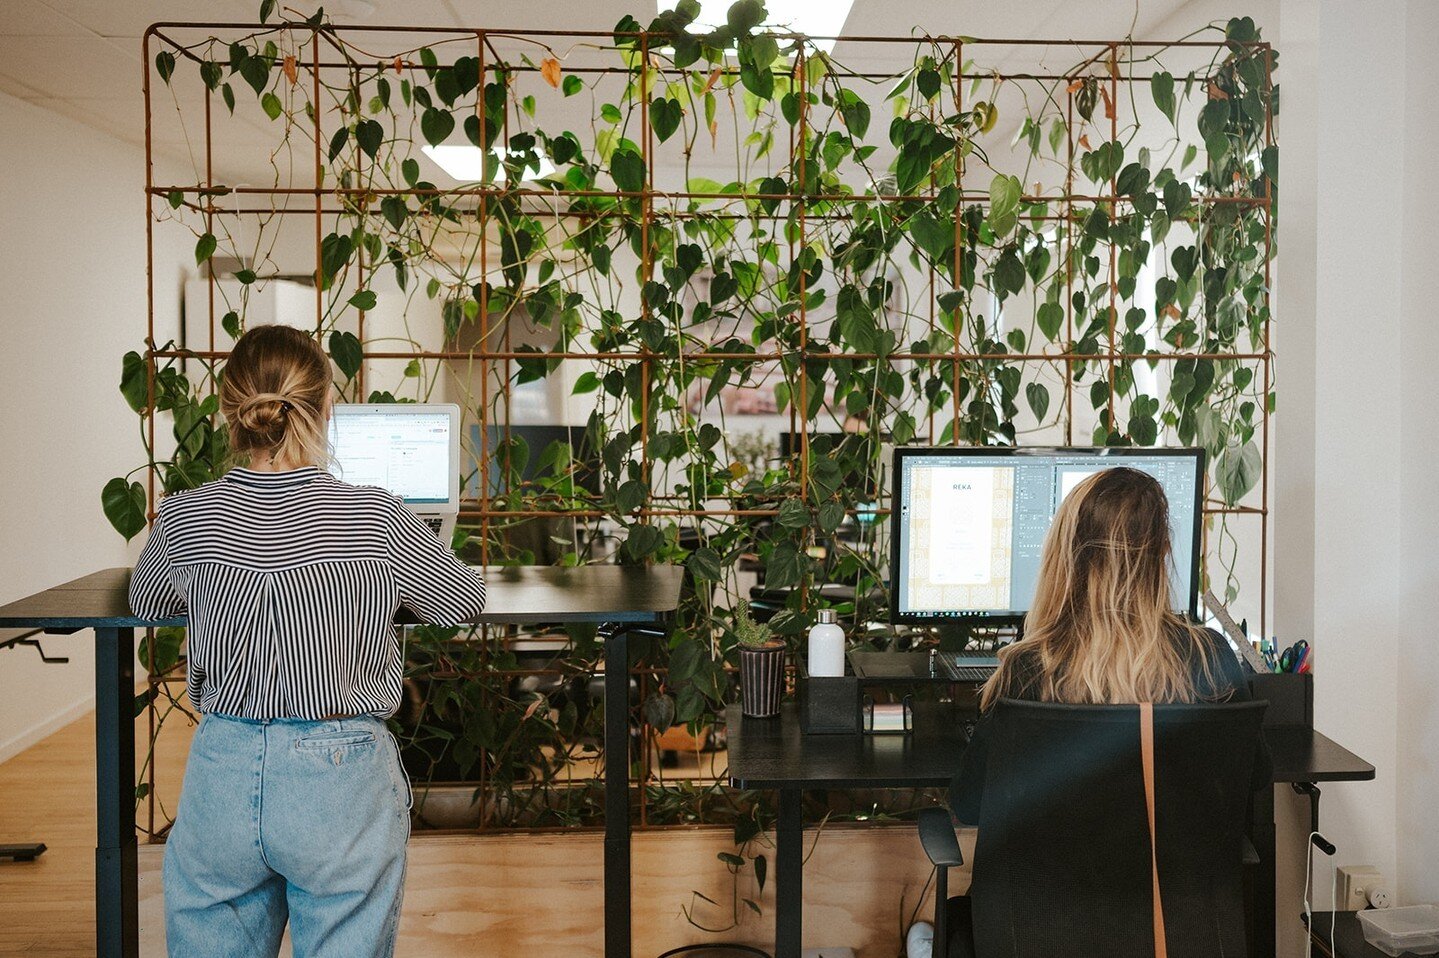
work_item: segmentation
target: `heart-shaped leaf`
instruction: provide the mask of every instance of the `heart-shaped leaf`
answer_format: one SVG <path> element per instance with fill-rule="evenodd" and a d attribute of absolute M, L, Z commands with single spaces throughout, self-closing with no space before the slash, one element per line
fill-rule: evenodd
<path fill-rule="evenodd" d="M 639 153 L 629 149 L 617 149 L 611 156 L 610 163 L 611 175 L 620 191 L 633 193 L 643 190 L 645 183 L 645 164 Z"/>
<path fill-rule="evenodd" d="M 1043 422 L 1047 413 L 1050 402 L 1050 395 L 1048 389 L 1042 383 L 1032 382 L 1025 386 L 1026 400 L 1037 421 Z"/>
<path fill-rule="evenodd" d="M 383 141 L 384 131 L 380 123 L 372 119 L 362 120 L 356 127 L 355 134 L 356 141 L 365 154 L 371 158 L 375 158 Z"/>
<path fill-rule="evenodd" d="M 431 107 L 424 110 L 421 117 L 421 133 L 430 145 L 437 146 L 443 143 L 453 130 L 455 126 L 455 120 L 452 114 L 447 110 Z"/>
<path fill-rule="evenodd" d="M 359 371 L 363 356 L 362 346 L 358 338 L 350 332 L 338 330 L 332 333 L 329 342 L 330 354 L 336 365 L 347 379 L 353 379 Z"/>
<path fill-rule="evenodd" d="M 392 195 L 384 198 L 381 202 L 381 210 L 384 217 L 396 230 L 401 228 L 408 214 L 406 202 L 402 196 Z"/>
<path fill-rule="evenodd" d="M 145 528 L 146 523 L 145 512 L 145 489 L 137 482 L 127 483 L 124 478 L 115 477 L 106 484 L 102 492 L 102 505 L 105 516 L 116 530 L 128 541 Z"/>
<path fill-rule="evenodd" d="M 1037 313 L 1037 322 L 1040 329 L 1048 340 L 1055 340 L 1058 335 L 1064 319 L 1064 311 L 1057 302 L 1044 302 L 1039 307 Z"/>
<path fill-rule="evenodd" d="M 216 249 L 217 243 L 216 237 L 212 234 L 207 232 L 201 236 L 197 242 L 195 249 L 195 259 L 197 266 L 202 265 L 212 256 Z"/>
<path fill-rule="evenodd" d="M 1022 187 L 1016 175 L 997 174 L 990 183 L 990 200 L 989 223 L 997 237 L 1003 237 L 1013 230 L 1017 223 L 1018 206 L 1022 191 Z"/>
<path fill-rule="evenodd" d="M 683 110 L 678 100 L 671 98 L 661 98 L 657 97 L 650 103 L 649 116 L 651 125 L 658 139 L 662 142 L 666 141 L 677 129 L 683 116 Z"/>
<path fill-rule="evenodd" d="M 1174 83 L 1174 77 L 1166 71 L 1154 73 L 1151 79 L 1151 90 L 1155 104 L 1166 117 L 1173 123 L 1175 119 L 1176 105 Z"/>

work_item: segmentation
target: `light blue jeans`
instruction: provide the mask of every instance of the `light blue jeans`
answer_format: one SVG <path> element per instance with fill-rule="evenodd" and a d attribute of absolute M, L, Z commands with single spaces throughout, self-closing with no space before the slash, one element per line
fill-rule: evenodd
<path fill-rule="evenodd" d="M 371 717 L 320 721 L 280 719 L 256 722 L 211 714 L 204 717 L 192 743 L 176 821 L 167 841 L 163 869 L 167 943 L 171 958 L 257 958 L 276 955 L 288 919 L 295 958 L 388 958 L 393 952 L 403 890 L 411 795 L 394 740 L 382 720 Z"/>

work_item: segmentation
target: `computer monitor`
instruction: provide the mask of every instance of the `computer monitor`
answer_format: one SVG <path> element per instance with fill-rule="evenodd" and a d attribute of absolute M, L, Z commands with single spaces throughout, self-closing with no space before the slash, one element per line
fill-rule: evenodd
<path fill-rule="evenodd" d="M 1110 448 L 910 447 L 895 449 L 891 547 L 891 622 L 921 624 L 954 618 L 978 620 L 998 625 L 1021 623 L 1034 597 L 1044 539 L 1060 501 L 1086 476 L 1108 468 L 1127 466 L 1151 474 L 1161 482 L 1169 502 L 1173 558 L 1170 574 L 1173 609 L 1195 618 L 1197 614 L 1204 455 L 1201 449 Z"/>
<path fill-rule="evenodd" d="M 351 484 L 380 486 L 401 497 L 413 512 L 442 512 L 449 508 L 458 509 L 459 497 L 458 435 L 460 426 L 458 406 L 450 404 L 335 404 L 329 433 L 336 477 Z"/>
<path fill-rule="evenodd" d="M 491 462 L 487 471 L 490 496 L 499 496 L 506 492 L 497 452 L 508 436 L 510 440 L 523 439 L 527 455 L 522 468 L 517 468 L 520 481 L 533 482 L 541 477 L 540 463 L 547 449 L 555 442 L 568 446 L 572 470 L 571 475 L 576 495 L 603 495 L 598 453 L 594 450 L 586 426 L 543 424 L 512 424 L 507 426 L 492 424 L 485 427 L 485 450 Z M 477 453 L 481 447 L 481 427 L 477 424 L 470 427 L 470 441 Z M 478 495 L 479 473 L 477 468 L 469 484 L 473 494 Z"/>

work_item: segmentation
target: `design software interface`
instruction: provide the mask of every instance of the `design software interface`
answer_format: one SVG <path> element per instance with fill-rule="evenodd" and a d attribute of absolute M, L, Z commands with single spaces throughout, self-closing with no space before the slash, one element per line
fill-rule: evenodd
<path fill-rule="evenodd" d="M 330 437 L 336 463 L 337 477 L 352 484 L 380 486 L 400 496 L 409 504 L 444 503 L 448 501 L 451 440 L 449 414 L 445 412 L 386 413 L 366 412 L 337 412 L 332 418 Z"/>
<path fill-rule="evenodd" d="M 923 453 L 901 456 L 896 481 L 897 515 L 896 611 L 899 615 L 925 617 L 970 616 L 1019 617 L 1029 609 L 1034 595 L 1044 539 L 1060 502 L 1086 477 L 1101 470 L 1125 465 L 1151 474 L 1163 484 L 1169 503 L 1174 562 L 1171 571 L 1171 593 L 1176 611 L 1191 610 L 1198 485 L 1203 462 L 1193 454 L 1101 456 L 1094 453 L 1060 451 L 1053 454 L 1012 455 Z"/>

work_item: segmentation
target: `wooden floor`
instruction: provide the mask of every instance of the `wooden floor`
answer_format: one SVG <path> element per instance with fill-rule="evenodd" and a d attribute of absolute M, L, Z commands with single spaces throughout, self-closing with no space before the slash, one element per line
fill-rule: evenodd
<path fill-rule="evenodd" d="M 0 862 L 0 955 L 40 955 L 65 958 L 94 955 L 95 770 L 94 765 L 94 712 L 0 765 L 0 844 L 43 842 L 49 849 L 34 863 Z M 190 732 L 183 717 L 176 716 L 173 733 L 162 737 L 156 753 L 162 769 L 182 769 Z M 170 775 L 157 794 L 173 809 L 178 796 L 179 775 Z M 137 722 L 137 741 L 145 742 L 149 736 Z"/>
<path fill-rule="evenodd" d="M 403 957 L 558 955 L 598 958 L 601 954 L 602 845 L 599 833 L 537 835 L 420 835 L 412 840 L 398 954 Z M 43 841 L 50 849 L 35 863 L 0 863 L 0 955 L 93 956 L 94 755 L 92 713 L 0 766 L 0 843 Z M 821 831 L 805 869 L 805 946 L 853 946 L 861 958 L 892 958 L 901 952 L 902 929 L 928 876 L 913 827 L 830 827 Z M 761 893 L 746 876 L 738 892 L 761 903 L 762 916 L 741 905 L 739 926 L 709 935 L 687 922 L 681 908 L 698 905 L 696 920 L 717 926 L 729 924 L 733 885 L 716 854 L 734 849 L 726 830 L 692 829 L 640 833 L 634 838 L 634 958 L 648 958 L 681 944 L 729 940 L 773 948 L 773 882 Z M 163 956 L 163 895 L 159 879 L 162 845 L 140 848 L 142 956 Z M 177 715 L 157 747 L 161 801 L 175 808 L 190 731 Z M 694 898 L 697 891 L 722 904 L 710 905 Z M 967 879 L 956 875 L 956 892 Z"/>

